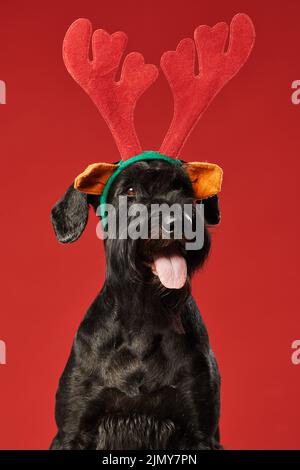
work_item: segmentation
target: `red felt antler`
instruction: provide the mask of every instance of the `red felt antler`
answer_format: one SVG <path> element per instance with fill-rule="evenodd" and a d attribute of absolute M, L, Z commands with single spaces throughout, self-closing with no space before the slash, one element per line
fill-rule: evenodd
<path fill-rule="evenodd" d="M 169 129 L 160 150 L 162 154 L 177 157 L 189 135 L 192 131 L 201 115 L 215 96 L 222 88 L 239 70 L 246 61 L 254 44 L 255 32 L 251 19 L 246 14 L 238 14 L 233 18 L 230 28 L 230 36 L 228 50 L 224 52 L 225 43 L 228 35 L 228 27 L 226 23 L 218 23 L 212 28 L 205 26 L 199 26 L 195 31 L 194 36 L 198 57 L 200 74 L 195 75 L 195 48 L 194 41 L 188 38 L 181 41 L 176 50 L 164 53 L 161 59 L 161 66 L 173 92 L 174 98 L 174 115 Z"/>
<path fill-rule="evenodd" d="M 89 50 L 92 33 L 92 25 L 87 19 L 78 19 L 70 27 L 65 36 L 63 46 L 63 56 L 65 64 L 69 72 L 76 82 L 83 88 L 93 101 L 108 125 L 114 137 L 122 159 L 126 159 L 140 153 L 141 147 L 134 126 L 134 109 L 138 99 L 147 88 L 156 80 L 158 73 L 157 68 L 153 65 L 146 65 L 142 55 L 136 52 L 131 53 L 126 56 L 123 64 L 120 81 L 115 81 L 116 73 L 126 46 L 127 36 L 122 32 L 117 32 L 111 35 L 101 29 L 94 32 L 92 39 L 92 50 L 93 60 L 89 60 Z"/>

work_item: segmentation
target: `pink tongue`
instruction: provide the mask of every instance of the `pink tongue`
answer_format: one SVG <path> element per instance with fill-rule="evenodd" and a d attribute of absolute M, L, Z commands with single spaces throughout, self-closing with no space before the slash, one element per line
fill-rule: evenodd
<path fill-rule="evenodd" d="M 172 255 L 167 257 L 165 256 L 159 256 L 154 259 L 154 267 L 153 271 L 159 278 L 161 282 L 166 288 L 173 289 L 179 289 L 183 287 L 186 281 L 187 273 L 187 267 L 185 259 L 181 256 L 177 255 Z"/>

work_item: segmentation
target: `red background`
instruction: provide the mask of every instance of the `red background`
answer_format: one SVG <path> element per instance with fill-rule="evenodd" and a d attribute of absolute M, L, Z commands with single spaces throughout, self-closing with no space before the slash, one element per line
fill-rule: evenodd
<path fill-rule="evenodd" d="M 257 32 L 257 41 L 250 59 L 236 78 L 231 81 L 211 105 L 181 155 L 188 160 L 206 160 L 218 163 L 224 168 L 225 180 L 221 199 L 223 216 L 221 225 L 214 230 L 213 251 L 205 270 L 194 279 L 194 292 L 207 325 L 223 378 L 221 430 L 224 444 L 228 449 L 300 448 L 299 428 L 300 420 L 299 400 L 300 367 L 291 363 L 291 342 L 300 337 L 298 272 L 299 256 L 298 243 L 299 221 L 297 200 L 300 168 L 299 149 L 300 106 L 291 104 L 291 82 L 300 78 L 300 4 L 298 0 L 277 1 L 231 0 L 223 1 L 117 0 L 113 2 L 62 0 L 49 2 L 27 1 L 2 1 L 0 27 L 0 78 L 7 83 L 7 104 L 0 107 L 1 201 L 1 303 L 0 338 L 7 344 L 7 365 L 0 365 L 0 449 L 46 449 L 55 433 L 54 400 L 58 380 L 67 359 L 74 334 L 81 319 L 103 281 L 105 267 L 101 243 L 95 236 L 96 221 L 93 216 L 81 240 L 70 246 L 60 246 L 54 236 L 50 221 L 50 209 L 76 175 L 92 162 L 117 160 L 117 152 L 109 132 L 94 106 L 66 72 L 61 57 L 61 45 L 66 28 L 78 17 L 89 17 L 94 27 L 101 27 L 111 32 L 124 29 L 129 35 L 128 49 L 143 52 L 147 62 L 158 64 L 162 52 L 173 49 L 181 38 L 191 35 L 198 24 L 212 25 L 221 20 L 229 22 L 235 13 L 242 11 L 252 16 Z M 161 77 L 139 102 L 136 115 L 137 128 L 145 149 L 158 148 L 171 118 L 172 100 L 165 78 Z"/>

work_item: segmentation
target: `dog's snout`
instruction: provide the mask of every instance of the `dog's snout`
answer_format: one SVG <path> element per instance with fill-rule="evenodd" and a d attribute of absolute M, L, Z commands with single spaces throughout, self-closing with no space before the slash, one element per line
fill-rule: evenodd
<path fill-rule="evenodd" d="M 191 215 L 192 214 L 190 214 L 186 211 L 185 210 L 184 215 L 185 221 L 191 224 L 192 226 L 193 222 L 193 219 Z"/>
<path fill-rule="evenodd" d="M 165 232 L 170 233 L 174 233 L 176 225 L 176 224 L 180 223 L 181 225 L 181 218 L 177 216 L 173 216 L 168 214 L 164 218 L 163 216 L 162 224 L 162 228 Z"/>

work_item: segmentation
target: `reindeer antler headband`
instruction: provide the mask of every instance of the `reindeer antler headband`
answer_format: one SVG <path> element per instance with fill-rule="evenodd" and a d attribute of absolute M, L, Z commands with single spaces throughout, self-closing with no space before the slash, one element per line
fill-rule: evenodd
<path fill-rule="evenodd" d="M 222 171 L 218 165 L 205 162 L 184 163 L 177 159 L 183 146 L 202 114 L 216 95 L 231 78 L 236 74 L 246 61 L 254 44 L 255 34 L 254 27 L 249 17 L 244 14 L 237 14 L 233 19 L 230 26 L 230 35 L 228 49 L 224 51 L 228 33 L 227 23 L 218 23 L 214 27 L 200 26 L 195 30 L 194 41 L 189 38 L 182 40 L 175 51 L 165 52 L 161 59 L 161 67 L 170 85 L 174 98 L 174 115 L 169 129 L 159 151 L 143 152 L 134 127 L 134 109 L 139 98 L 158 76 L 158 69 L 153 65 L 145 64 L 142 55 L 136 52 L 128 54 L 123 62 L 120 80 L 115 79 L 127 41 L 126 33 L 118 32 L 110 35 L 103 30 L 96 30 L 92 36 L 92 25 L 87 19 L 79 19 L 72 24 L 66 34 L 63 46 L 63 56 L 66 67 L 73 78 L 86 92 L 95 104 L 108 125 L 115 140 L 122 159 L 117 165 L 108 163 L 96 163 L 91 165 L 75 179 L 74 186 L 80 191 L 90 194 L 103 194 L 102 202 L 106 203 L 106 198 L 112 181 L 123 168 L 136 161 L 157 158 L 163 158 L 174 164 L 183 164 L 193 186 L 196 199 L 205 199 L 218 193 L 221 189 Z M 199 75 L 194 72 L 196 50 L 199 64 Z M 91 37 L 93 60 L 88 59 Z"/>

